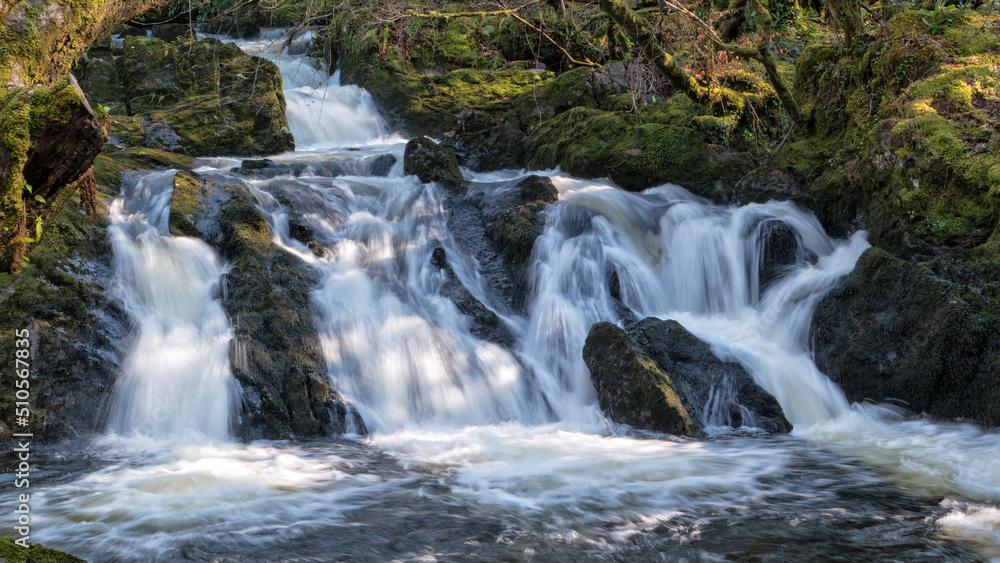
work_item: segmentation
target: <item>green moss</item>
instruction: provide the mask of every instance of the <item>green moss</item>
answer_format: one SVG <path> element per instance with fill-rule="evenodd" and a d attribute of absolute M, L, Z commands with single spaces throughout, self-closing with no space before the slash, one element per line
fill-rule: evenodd
<path fill-rule="evenodd" d="M 482 71 L 463 69 L 439 75 L 423 75 L 403 74 L 381 68 L 366 74 L 358 82 L 369 90 L 382 108 L 390 114 L 402 119 L 411 133 L 436 136 L 458 127 L 458 113 L 469 110 L 476 110 L 495 115 L 504 113 L 512 107 L 514 99 L 546 79 L 531 71 L 512 70 Z"/>
<path fill-rule="evenodd" d="M 32 138 L 37 138 L 46 124 L 51 123 L 66 123 L 81 108 L 83 100 L 77 89 L 69 85 L 70 84 L 64 79 L 49 87 L 34 90 L 30 106 L 30 131 Z"/>
<path fill-rule="evenodd" d="M 180 171 L 174 177 L 174 187 L 169 218 L 170 231 L 176 235 L 199 237 L 199 232 L 196 223 L 203 210 L 203 199 L 206 195 L 206 189 L 202 182 L 192 173 L 185 171 Z"/>
<path fill-rule="evenodd" d="M 718 184 L 733 185 L 749 168 L 750 164 L 744 157 L 708 143 L 702 134 L 690 128 L 640 122 L 632 115 L 587 109 L 580 107 L 564 113 L 543 123 L 531 141 L 529 166 L 538 169 L 562 166 L 565 171 L 580 177 L 609 177 L 626 189 L 638 190 L 662 183 L 673 182 L 695 190 L 714 190 Z"/>
<path fill-rule="evenodd" d="M 13 540 L 5 537 L 0 537 L 0 557 L 9 563 L 83 563 L 83 560 L 69 554 L 39 545 L 32 544 L 29 548 L 24 548 L 19 545 L 15 544 Z"/>

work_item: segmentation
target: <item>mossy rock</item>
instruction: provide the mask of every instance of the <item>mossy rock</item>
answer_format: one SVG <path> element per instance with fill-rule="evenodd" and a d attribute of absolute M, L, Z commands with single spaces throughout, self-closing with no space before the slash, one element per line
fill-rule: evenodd
<path fill-rule="evenodd" d="M 117 77 L 121 83 L 122 103 L 128 115 L 141 115 L 146 118 L 141 129 L 142 144 L 156 148 L 174 148 L 193 156 L 242 156 L 274 154 L 294 149 L 294 144 L 284 112 L 285 108 L 280 72 L 273 62 L 244 54 L 237 46 L 209 38 L 198 41 L 166 42 L 155 38 L 127 37 L 122 55 L 117 61 Z M 170 131 L 167 141 L 155 133 L 165 128 Z M 134 125 L 129 133 L 138 133 Z"/>
<path fill-rule="evenodd" d="M 651 358 L 642 352 L 623 330 L 611 323 L 601 322 L 591 327 L 584 346 L 583 354 L 602 409 L 613 421 L 640 429 L 659 431 L 682 436 L 694 436 L 701 430 L 685 408 L 671 378 L 661 370 Z"/>
<path fill-rule="evenodd" d="M 450 191 L 458 191 L 465 183 L 455 155 L 451 149 L 439 145 L 427 137 L 419 137 L 409 141 L 406 146 L 404 156 L 404 173 L 408 175 L 416 175 L 423 183 L 437 182 Z"/>
<path fill-rule="evenodd" d="M 578 107 L 545 122 L 531 139 L 529 166 L 537 170 L 560 166 L 568 173 L 585 178 L 609 177 L 626 190 L 640 190 L 660 184 L 671 182 L 709 195 L 720 186 L 732 186 L 755 165 L 748 157 L 705 142 L 702 135 L 690 128 L 659 124 L 638 122 L 630 115 Z"/>
<path fill-rule="evenodd" d="M 346 430 L 348 417 L 353 417 L 355 427 L 364 428 L 360 418 L 344 404 L 330 386 L 311 307 L 310 296 L 316 280 L 307 264 L 274 244 L 272 234 L 266 221 L 238 184 L 212 188 L 225 193 L 227 199 L 219 205 L 218 222 L 222 228 L 218 247 L 232 267 L 227 276 L 228 291 L 222 303 L 233 322 L 235 335 L 232 354 L 233 372 L 244 391 L 243 415 L 238 433 L 244 440 L 303 438 L 340 434 Z"/>
<path fill-rule="evenodd" d="M 9 563 L 86 563 L 84 560 L 63 552 L 36 544 L 29 544 L 28 549 L 17 544 L 11 539 L 4 537 L 0 537 L 0 558 Z"/>
<path fill-rule="evenodd" d="M 964 421 L 990 427 L 1000 426 L 1000 347 L 995 336 L 1000 329 L 1000 308 L 995 297 L 996 287 L 976 290 L 974 284 L 948 281 L 953 274 L 946 258 L 917 263 L 902 260 L 881 249 L 871 248 L 862 255 L 853 272 L 843 279 L 818 305 L 812 324 L 812 340 L 817 366 L 842 388 L 851 401 L 901 399 L 911 411 L 936 419 Z"/>

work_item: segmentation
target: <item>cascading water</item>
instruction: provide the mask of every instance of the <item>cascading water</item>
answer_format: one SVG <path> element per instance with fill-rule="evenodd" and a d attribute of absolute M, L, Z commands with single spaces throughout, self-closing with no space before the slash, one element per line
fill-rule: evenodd
<path fill-rule="evenodd" d="M 217 297 L 225 265 L 208 245 L 198 239 L 169 236 L 168 223 L 175 171 L 166 171 L 133 176 L 126 180 L 124 194 L 111 203 L 109 235 L 113 249 L 116 292 L 136 326 L 136 334 L 116 389 L 111 428 L 120 434 L 140 434 L 159 439 L 202 437 L 208 440 L 225 440 L 238 396 L 230 371 L 228 349 L 232 334 L 227 317 Z"/>
<path fill-rule="evenodd" d="M 562 193 L 561 202 L 553 209 L 546 232 L 535 244 L 539 262 L 534 271 L 535 296 L 531 311 L 530 332 L 522 350 L 539 372 L 552 375 L 545 386 L 551 395 L 561 387 L 571 389 L 577 401 L 549 396 L 553 404 L 591 405 L 588 373 L 580 352 L 590 326 L 597 321 L 620 321 L 608 286 L 609 272 L 617 274 L 623 303 L 638 315 L 680 320 L 692 332 L 712 344 L 718 356 L 744 364 L 762 386 L 776 396 L 794 425 L 808 425 L 831 418 L 849 406 L 839 389 L 817 370 L 809 357 L 806 338 L 813 309 L 819 298 L 842 276 L 848 273 L 867 245 L 861 232 L 845 245 L 829 240 L 815 218 L 786 203 L 751 205 L 736 209 L 716 207 L 676 186 L 663 186 L 635 195 L 606 184 L 579 181 L 557 176 L 553 179 Z M 804 251 L 819 256 L 817 264 L 796 269 L 761 295 L 759 276 L 762 250 L 759 225 L 778 219 L 794 229 Z"/>
<path fill-rule="evenodd" d="M 282 30 L 265 30 L 260 39 L 252 42 L 241 42 L 240 46 L 248 53 L 268 58 L 278 65 L 283 79 L 287 118 L 298 151 L 369 144 L 387 137 L 386 127 L 369 94 L 358 86 L 340 86 L 339 72 L 330 76 L 323 67 L 310 58 L 301 56 L 300 51 L 306 50 L 312 39 L 311 33 L 306 32 L 289 43 Z"/>
<path fill-rule="evenodd" d="M 243 178 L 280 246 L 312 265 L 320 278 L 312 295 L 331 380 L 361 414 L 373 434 L 348 441 L 203 445 L 158 450 L 105 438 L 98 447 L 97 467 L 67 464 L 69 476 L 39 492 L 38 540 L 102 560 L 201 560 L 350 559 L 756 560 L 797 561 L 816 559 L 1000 560 L 1000 477 L 994 468 L 1000 437 L 968 426 L 901 420 L 885 407 L 849 405 L 838 389 L 817 370 L 808 352 L 808 329 L 815 304 L 867 247 L 863 233 L 843 242 L 829 239 L 812 216 L 785 202 L 722 208 L 671 185 L 631 194 L 602 181 L 582 181 L 547 171 L 560 192 L 536 246 L 526 318 L 493 306 L 517 342 L 510 350 L 479 340 L 451 300 L 442 295 L 446 277 L 431 258 L 439 245 L 464 289 L 488 305 L 493 301 L 475 262 L 448 233 L 448 213 L 438 188 L 402 176 L 400 162 L 388 170 L 380 155 L 402 156 L 401 138 L 388 136 L 367 92 L 326 79 L 309 60 L 275 47 L 289 42 L 274 33 L 240 47 L 276 59 L 284 77 L 289 119 L 299 150 L 269 158 L 298 173 L 269 179 Z M 177 389 L 188 402 L 199 386 L 214 386 L 205 397 L 226 397 L 228 324 L 215 298 L 222 267 L 209 248 L 191 239 L 167 236 L 169 173 L 152 173 L 115 204 L 112 229 L 121 297 L 139 327 L 136 346 L 117 396 L 123 398 L 112 428 L 161 437 L 194 428 L 216 440 L 225 435 L 221 404 L 158 401 Z M 588 330 L 598 320 L 622 321 L 625 314 L 676 319 L 726 359 L 742 363 L 779 401 L 796 427 L 794 436 L 762 437 L 720 432 L 710 440 L 674 440 L 613 425 L 602 418 L 581 352 Z M 764 231 L 780 224 L 793 231 L 797 252 L 778 269 L 764 267 L 773 256 Z M 190 344 L 203 359 L 184 366 L 172 365 L 175 347 Z M 475 182 L 511 181 L 523 172 L 472 175 Z M 207 172 L 226 173 L 237 161 L 203 160 Z M 627 312 L 610 297 L 613 276 Z M 318 245 L 293 238 L 306 226 Z M 179 414 L 161 405 L 183 405 Z"/>

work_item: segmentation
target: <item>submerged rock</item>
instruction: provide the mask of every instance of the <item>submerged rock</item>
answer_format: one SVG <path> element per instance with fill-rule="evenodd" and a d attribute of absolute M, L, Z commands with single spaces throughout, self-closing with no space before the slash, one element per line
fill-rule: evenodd
<path fill-rule="evenodd" d="M 463 185 L 464 181 L 453 151 L 436 143 L 428 137 L 418 137 L 409 141 L 406 146 L 404 156 L 404 174 L 409 175 L 416 175 L 423 183 L 438 182 L 447 190 L 456 191 Z"/>
<path fill-rule="evenodd" d="M 616 422 L 630 425 L 636 428 L 694 437 L 700 430 L 683 404 L 671 376 L 663 372 L 651 358 L 642 352 L 635 343 L 624 331 L 612 323 L 602 322 L 592 326 L 582 352 L 598 395 L 601 408 Z"/>
<path fill-rule="evenodd" d="M 860 257 L 854 270 L 820 301 L 812 323 L 812 344 L 817 367 L 840 386 L 850 400 L 904 401 L 911 410 L 937 419 L 965 421 L 991 427 L 1000 426 L 1000 309 L 995 300 L 986 299 L 971 287 L 952 283 L 932 269 L 933 263 L 918 264 L 902 260 L 879 248 L 870 248 Z"/>

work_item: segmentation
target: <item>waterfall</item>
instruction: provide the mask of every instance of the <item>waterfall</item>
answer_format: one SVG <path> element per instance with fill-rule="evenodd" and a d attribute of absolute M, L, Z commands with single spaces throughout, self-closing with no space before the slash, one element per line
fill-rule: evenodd
<path fill-rule="evenodd" d="M 110 204 L 115 293 L 134 323 L 134 336 L 115 395 L 110 437 L 85 446 L 87 455 L 48 456 L 47 471 L 68 475 L 32 490 L 33 538 L 95 560 L 524 560 L 533 558 L 568 560 L 805 560 L 823 552 L 855 559 L 971 560 L 1000 558 L 998 434 L 967 426 L 904 419 L 885 406 L 853 405 L 816 367 L 807 349 L 814 306 L 868 247 L 863 232 L 843 241 L 831 239 L 812 215 L 787 202 L 721 207 L 670 184 L 631 194 L 604 180 L 582 180 L 546 171 L 561 195 L 545 212 L 543 234 L 535 241 L 524 315 L 499 308 L 476 260 L 449 231 L 448 194 L 402 174 L 400 137 L 390 137 L 367 92 L 329 77 L 307 58 L 308 32 L 283 53 L 284 30 L 266 30 L 259 41 L 233 41 L 247 51 L 274 59 L 281 69 L 296 152 L 270 156 L 276 177 L 241 177 L 279 246 L 312 266 L 316 281 L 311 297 L 332 388 L 360 412 L 371 434 L 310 442 L 203 443 L 224 441 L 239 395 L 229 369 L 230 327 L 218 298 L 226 266 L 205 242 L 168 234 L 174 172 L 128 176 L 122 196 Z M 796 428 L 792 436 L 762 438 L 748 432 L 718 434 L 707 440 L 666 437 L 614 424 L 603 417 L 581 352 L 592 323 L 648 317 L 677 320 L 725 360 L 739 362 L 777 399 Z M 505 346 L 482 340 L 452 299 L 457 287 L 489 307 L 512 336 Z M 230 174 L 238 159 L 200 159 L 204 174 Z M 523 170 L 469 175 L 474 183 L 516 182 Z M 719 387 L 708 398 L 709 406 L 729 402 L 731 390 Z M 153 438 L 153 447 L 124 438 L 136 434 Z M 454 279 L 434 252 L 443 248 Z M 726 423 L 710 413 L 707 426 Z"/>
<path fill-rule="evenodd" d="M 676 186 L 666 185 L 637 194 L 625 192 L 607 183 L 554 176 L 562 200 L 551 209 L 544 234 L 536 241 L 529 333 L 520 350 L 535 368 L 548 399 L 566 420 L 586 418 L 594 395 L 581 351 L 591 324 L 600 321 L 622 322 L 608 286 L 612 272 L 619 279 L 621 302 L 639 316 L 675 319 L 711 345 L 718 356 L 745 365 L 761 386 L 775 395 L 793 424 L 807 425 L 829 419 L 849 407 L 841 391 L 816 369 L 807 350 L 807 336 L 814 307 L 823 294 L 850 270 L 867 245 L 863 231 L 844 243 L 830 239 L 813 216 L 788 203 L 753 204 L 738 208 L 716 206 Z M 760 226 L 777 219 L 790 228 L 798 244 L 798 264 L 789 264 L 775 282 L 763 289 L 760 278 L 765 243 Z"/>
<path fill-rule="evenodd" d="M 313 38 L 308 32 L 296 38 L 292 45 L 286 46 L 287 37 L 282 30 L 269 30 L 256 41 L 240 41 L 240 47 L 247 53 L 268 58 L 277 64 L 281 73 L 286 104 L 286 115 L 298 151 L 370 144 L 388 136 L 385 123 L 378 111 L 370 94 L 357 86 L 341 86 L 339 71 L 331 77 L 324 66 L 312 59 L 301 55 Z"/>
<path fill-rule="evenodd" d="M 168 226 L 175 170 L 126 177 L 123 195 L 111 202 L 109 235 L 114 254 L 114 290 L 135 325 L 135 335 L 116 386 L 110 428 L 119 434 L 140 434 L 160 439 L 191 439 L 226 440 L 237 392 L 230 372 L 228 350 L 232 334 L 227 317 L 217 297 L 225 267 L 213 250 L 199 239 L 170 236 Z"/>

